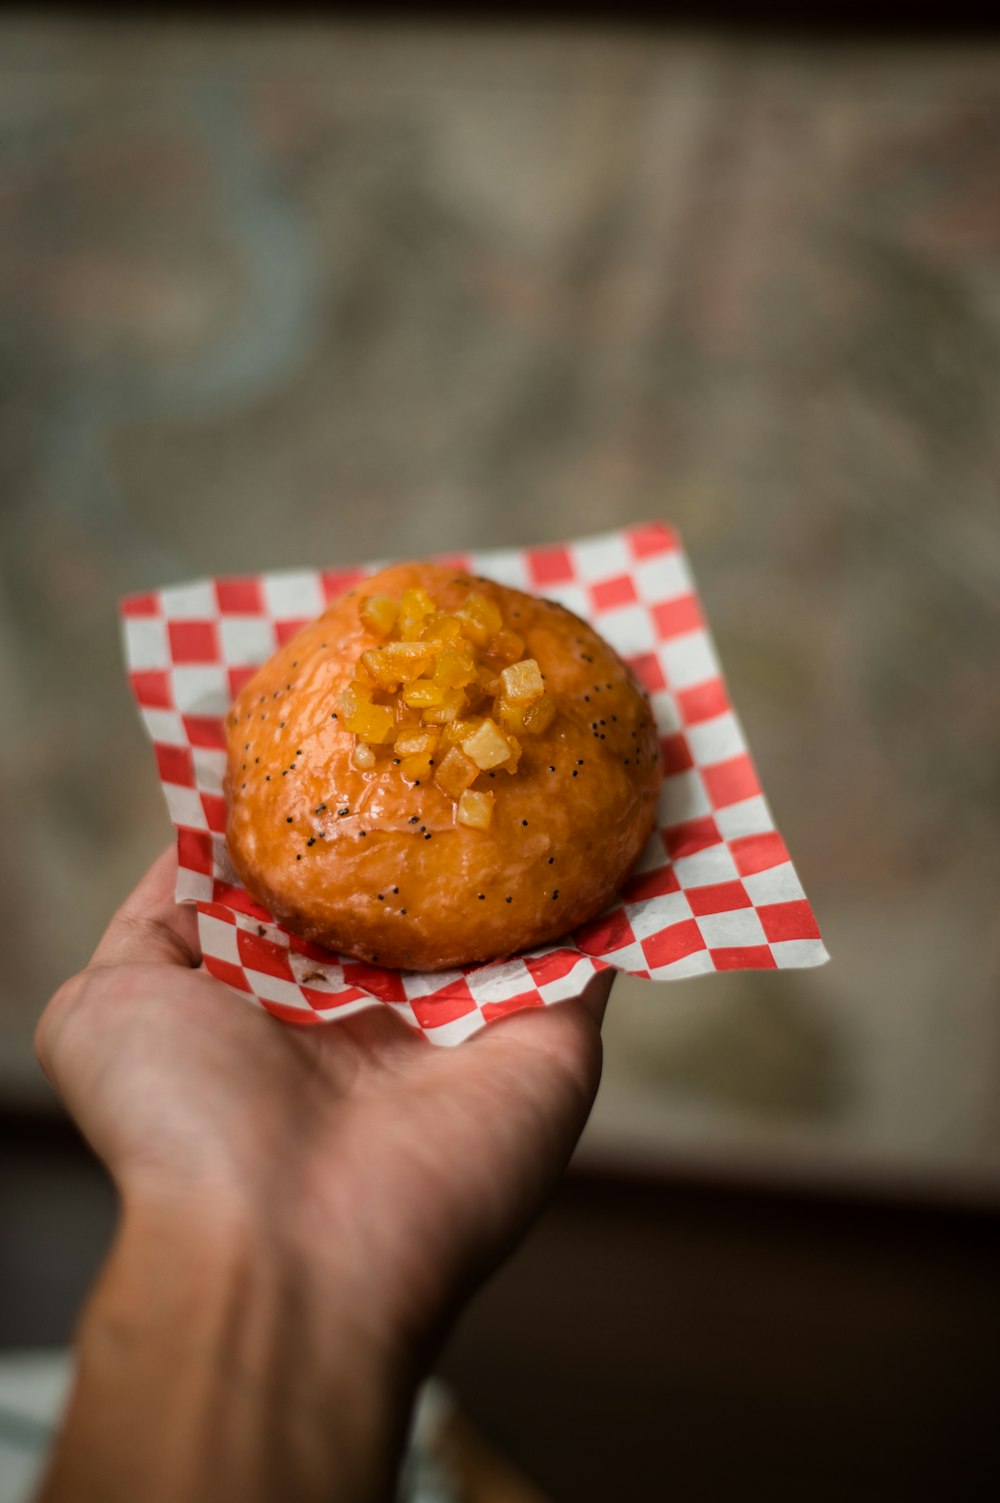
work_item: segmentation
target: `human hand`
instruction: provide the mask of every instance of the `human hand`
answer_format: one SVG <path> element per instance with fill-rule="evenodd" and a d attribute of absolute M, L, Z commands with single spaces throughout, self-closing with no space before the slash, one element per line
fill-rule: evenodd
<path fill-rule="evenodd" d="M 195 912 L 173 902 L 176 861 L 172 851 L 160 858 L 116 915 L 88 968 L 60 989 L 41 1018 L 36 1043 L 45 1071 L 117 1183 L 123 1200 L 128 1321 L 144 1300 L 135 1276 L 137 1241 L 155 1262 L 166 1248 L 168 1269 L 225 1268 L 220 1288 L 237 1277 L 282 1328 L 292 1319 L 306 1377 L 291 1384 L 297 1394 L 343 1377 L 329 1349 L 350 1350 L 358 1388 L 406 1390 L 444 1319 L 522 1231 L 562 1171 L 590 1109 L 600 1072 L 599 1024 L 611 976 L 596 977 L 585 998 L 513 1015 L 454 1049 L 436 1049 L 380 1007 L 330 1026 L 295 1029 L 243 1004 L 199 967 Z M 233 1360 L 258 1378 L 280 1357 L 265 1331 Z M 100 1310 L 121 1309 L 123 1278 L 113 1279 Z"/>

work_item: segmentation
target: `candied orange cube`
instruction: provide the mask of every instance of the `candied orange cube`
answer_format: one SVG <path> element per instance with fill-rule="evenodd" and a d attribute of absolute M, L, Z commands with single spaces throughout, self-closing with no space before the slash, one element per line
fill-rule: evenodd
<path fill-rule="evenodd" d="M 388 706 L 370 704 L 360 706 L 345 722 L 345 728 L 361 737 L 364 741 L 374 743 L 384 743 L 392 740 L 395 732 L 395 718 L 393 709 Z"/>
<path fill-rule="evenodd" d="M 483 695 L 493 697 L 501 692 L 501 681 L 495 670 L 481 664 L 476 670 L 476 682 Z"/>
<path fill-rule="evenodd" d="M 446 691 L 438 685 L 426 679 L 419 679 L 406 685 L 401 693 L 405 703 L 412 708 L 418 708 L 422 710 L 428 707 L 440 705 L 444 702 Z"/>
<path fill-rule="evenodd" d="M 359 708 L 371 704 L 372 688 L 355 680 L 344 690 L 339 699 L 339 707 L 345 717 L 349 717 L 356 713 Z"/>
<path fill-rule="evenodd" d="M 427 617 L 434 613 L 435 606 L 429 595 L 421 588 L 412 588 L 403 591 L 397 625 L 401 639 L 409 641 L 416 640 L 419 636 Z"/>
<path fill-rule="evenodd" d="M 516 772 L 522 753 L 522 747 L 517 737 L 513 735 L 509 735 L 510 753 L 508 760 L 502 765 L 503 769 L 512 775 Z"/>
<path fill-rule="evenodd" d="M 462 744 L 462 750 L 475 764 L 481 770 L 488 770 L 499 766 L 507 762 L 511 755 L 510 739 L 499 729 L 492 719 L 486 718 L 472 734 Z"/>
<path fill-rule="evenodd" d="M 459 647 L 446 645 L 440 653 L 434 673 L 434 681 L 444 687 L 463 687 L 475 679 L 476 669 L 472 656 Z"/>
<path fill-rule="evenodd" d="M 365 771 L 373 769 L 376 764 L 376 756 L 372 748 L 364 742 L 359 741 L 354 748 L 353 759 L 356 767 Z"/>
<path fill-rule="evenodd" d="M 368 631 L 378 638 L 384 638 L 392 631 L 397 619 L 399 607 L 396 601 L 386 594 L 377 594 L 366 597 L 361 603 L 359 609 L 360 618 Z"/>
<path fill-rule="evenodd" d="M 458 717 L 445 724 L 442 729 L 442 744 L 446 746 L 460 744 L 477 729 L 478 722 L 474 720 L 465 720 Z"/>
<path fill-rule="evenodd" d="M 457 800 L 461 795 L 475 780 L 479 772 L 475 764 L 457 747 L 451 747 L 434 773 L 434 782 L 452 798 Z"/>
<path fill-rule="evenodd" d="M 383 650 L 369 649 L 362 653 L 361 661 L 377 685 L 384 690 L 393 691 L 398 688 L 402 675 Z"/>
<path fill-rule="evenodd" d="M 524 641 L 519 635 L 508 628 L 503 628 L 491 641 L 488 648 L 488 656 L 502 663 L 508 664 L 516 662 L 522 655 L 524 648 Z"/>
<path fill-rule="evenodd" d="M 481 648 L 485 648 L 501 629 L 503 624 L 501 613 L 495 604 L 476 592 L 471 592 L 463 603 L 455 613 L 462 624 L 462 632 L 468 639 Z"/>
<path fill-rule="evenodd" d="M 532 735 L 536 735 L 546 731 L 556 715 L 556 706 L 554 701 L 547 693 L 523 708 L 522 717 L 522 731 Z"/>
<path fill-rule="evenodd" d="M 395 698 L 395 713 L 397 728 L 415 728 L 421 725 L 420 711 L 407 706 L 401 697 Z"/>
<path fill-rule="evenodd" d="M 383 650 L 383 654 L 392 671 L 396 673 L 399 680 L 409 682 L 419 677 L 432 668 L 435 660 L 435 650 L 432 644 L 417 642 L 393 642 L 388 643 Z"/>
<path fill-rule="evenodd" d="M 541 697 L 544 692 L 544 683 L 537 661 L 529 658 L 521 661 L 503 669 L 501 675 L 504 696 L 510 702 L 516 704 L 527 704 Z"/>
<path fill-rule="evenodd" d="M 523 732 L 525 728 L 524 719 L 528 706 L 512 704 L 501 694 L 496 700 L 494 706 L 494 714 L 499 724 L 504 730 L 517 733 Z"/>
<path fill-rule="evenodd" d="M 410 782 L 417 783 L 430 780 L 432 757 L 430 752 L 423 752 L 402 758 L 400 769 L 403 776 Z"/>
<path fill-rule="evenodd" d="M 459 822 L 471 828 L 482 830 L 488 829 L 492 819 L 494 796 L 491 792 L 468 789 L 462 793 L 458 803 L 457 816 Z"/>
<path fill-rule="evenodd" d="M 479 679 L 475 679 L 465 686 L 464 690 L 470 706 L 478 706 L 482 704 L 484 700 L 493 698 L 478 680 Z"/>
<path fill-rule="evenodd" d="M 443 643 L 457 640 L 461 635 L 461 625 L 454 615 L 443 611 L 437 611 L 427 619 L 421 631 L 421 640 Z"/>
<path fill-rule="evenodd" d="M 454 720 L 467 705 L 467 697 L 461 689 L 449 689 L 444 691 L 444 697 L 440 705 L 427 707 L 422 710 L 422 718 L 424 723 L 442 725 Z"/>
<path fill-rule="evenodd" d="M 414 728 L 407 728 L 397 733 L 394 744 L 394 750 L 401 757 L 434 752 L 440 739 L 440 732 L 437 728 L 418 726 Z"/>

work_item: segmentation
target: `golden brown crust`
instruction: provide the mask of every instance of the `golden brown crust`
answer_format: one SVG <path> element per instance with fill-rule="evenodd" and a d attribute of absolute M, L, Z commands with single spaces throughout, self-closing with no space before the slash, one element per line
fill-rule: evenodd
<path fill-rule="evenodd" d="M 395 968 L 433 971 L 504 957 L 563 936 L 602 910 L 620 887 L 653 827 L 660 768 L 655 722 L 646 697 L 621 659 L 587 624 L 553 603 L 442 567 L 414 562 L 383 570 L 337 601 L 267 662 L 241 692 L 228 717 L 227 838 L 231 862 L 249 892 L 291 930 L 339 952 Z M 517 773 L 481 774 L 480 784 L 496 795 L 493 823 L 487 832 L 458 825 L 453 802 L 434 785 L 409 786 L 388 758 L 367 774 L 351 764 L 355 738 L 340 725 L 338 702 L 361 651 L 375 644 L 358 617 L 362 597 L 421 585 L 444 611 L 457 608 L 472 586 L 497 604 L 539 664 L 559 712 L 549 730 L 525 741 Z"/>

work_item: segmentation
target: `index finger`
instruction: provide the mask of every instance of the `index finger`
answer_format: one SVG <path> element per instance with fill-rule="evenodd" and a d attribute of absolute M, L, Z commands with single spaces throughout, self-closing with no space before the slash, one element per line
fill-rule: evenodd
<path fill-rule="evenodd" d="M 115 914 L 94 953 L 91 965 L 115 965 L 139 963 L 155 963 L 194 967 L 201 963 L 201 952 L 197 928 L 197 916 L 192 904 L 177 904 L 174 896 L 177 872 L 177 849 L 173 845 L 159 856 Z"/>

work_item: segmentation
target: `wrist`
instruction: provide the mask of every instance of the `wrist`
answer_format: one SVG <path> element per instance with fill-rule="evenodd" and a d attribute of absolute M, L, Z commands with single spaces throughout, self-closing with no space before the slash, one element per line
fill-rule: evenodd
<path fill-rule="evenodd" d="M 276 1496 L 308 1502 L 333 1495 L 367 1500 L 389 1492 L 415 1383 L 401 1352 L 331 1269 L 318 1276 L 316 1261 L 297 1252 L 293 1238 L 275 1236 L 266 1221 L 223 1199 L 212 1207 L 180 1206 L 139 1195 L 126 1198 L 117 1242 L 84 1316 L 80 1332 L 80 1394 L 91 1394 L 89 1414 L 79 1420 L 90 1446 L 103 1440 L 119 1457 L 130 1436 L 141 1437 L 141 1475 L 125 1471 L 133 1495 L 151 1499 L 180 1497 L 249 1503 Z"/>
<path fill-rule="evenodd" d="M 309 1360 L 310 1372 L 323 1377 L 325 1357 L 332 1371 L 343 1372 L 335 1348 L 342 1346 L 384 1369 L 403 1370 L 414 1365 L 415 1334 L 396 1313 L 395 1284 L 366 1234 L 364 1218 L 347 1204 L 334 1220 L 316 1212 L 314 1197 L 289 1174 L 276 1183 L 220 1176 L 200 1185 L 164 1183 L 149 1177 L 130 1178 L 119 1185 L 122 1209 L 118 1238 L 125 1266 L 142 1269 L 151 1258 L 180 1272 L 196 1270 L 207 1301 L 220 1311 L 225 1299 L 233 1300 L 245 1317 L 256 1310 L 263 1319 L 271 1312 Z M 245 1329 L 247 1339 L 269 1340 L 269 1331 L 248 1320 Z"/>

